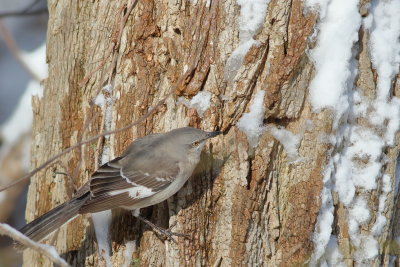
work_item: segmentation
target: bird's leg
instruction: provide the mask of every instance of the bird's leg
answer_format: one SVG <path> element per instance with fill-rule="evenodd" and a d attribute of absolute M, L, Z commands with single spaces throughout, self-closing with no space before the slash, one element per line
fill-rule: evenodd
<path fill-rule="evenodd" d="M 170 227 L 169 229 L 165 229 L 161 227 L 156 225 L 150 221 L 145 218 L 141 216 L 136 212 L 132 212 L 133 216 L 150 226 L 153 230 L 166 237 L 167 239 L 171 240 L 175 243 L 177 243 L 175 239 L 172 237 L 175 236 L 189 238 L 190 236 L 186 234 L 178 233 L 170 231 Z"/>

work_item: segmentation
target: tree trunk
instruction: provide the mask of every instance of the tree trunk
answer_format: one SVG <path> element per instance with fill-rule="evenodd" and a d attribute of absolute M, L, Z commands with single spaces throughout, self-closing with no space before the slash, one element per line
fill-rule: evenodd
<path fill-rule="evenodd" d="M 375 265 L 388 264 L 391 255 L 397 254 L 394 239 L 400 231 L 395 219 L 396 195 L 394 188 L 398 142 L 383 146 L 377 161 L 382 163 L 375 187 L 368 189 L 356 183 L 354 197 L 345 203 L 341 197 L 334 170 L 340 168 L 340 159 L 352 144 L 351 136 L 341 129 L 359 126 L 377 132 L 377 136 L 383 136 L 388 129 L 388 123 L 378 129 L 367 121 L 368 116 L 350 117 L 350 112 L 338 114 L 331 106 L 314 109 L 310 84 L 318 74 L 318 62 L 314 65 L 310 55 L 320 44 L 324 21 L 323 12 L 306 11 L 304 1 L 272 1 L 248 11 L 234 1 L 137 1 L 124 25 L 123 17 L 131 5 L 131 1 L 49 1 L 49 22 L 47 49 L 48 72 L 43 99 L 34 99 L 32 166 L 36 167 L 56 153 L 105 130 L 121 128 L 138 119 L 174 88 L 173 93 L 155 113 L 134 128 L 76 149 L 33 177 L 30 184 L 26 217 L 29 221 L 70 198 L 75 188 L 83 185 L 101 162 L 105 150 L 110 150 L 109 159 L 120 155 L 132 140 L 150 133 L 167 131 L 178 127 L 189 126 L 209 130 L 220 129 L 225 133 L 207 144 L 196 172 L 182 189 L 165 203 L 142 210 L 142 214 L 158 225 L 191 235 L 190 239 L 179 238 L 177 243 L 161 240 L 150 229 L 136 221 L 128 211 L 114 210 L 110 229 L 111 262 L 115 266 L 296 266 L 303 264 L 332 263 L 330 251 L 337 247 L 341 254 L 335 260 L 349 266 L 358 263 Z M 74 266 L 101 266 L 107 264 L 99 255 L 90 215 L 84 215 L 74 220 L 47 239 Z M 358 37 L 347 48 L 349 56 L 348 73 L 358 71 L 348 87 L 363 96 L 359 102 L 346 98 L 349 111 L 361 102 L 368 106 L 376 97 L 379 75 L 371 61 L 369 49 L 370 31 L 360 24 L 355 33 Z M 236 125 L 245 113 L 250 113 L 259 91 L 264 91 L 262 116 L 259 139 L 255 135 L 255 148 L 249 144 L 248 136 Z M 201 91 L 211 92 L 211 104 L 202 115 L 194 102 L 187 103 Z M 51 266 L 46 258 L 28 250 L 24 254 L 25 266 Z M 368 216 L 355 225 L 351 220 L 361 196 L 366 201 Z M 376 240 L 379 253 L 370 257 L 364 255 L 366 242 Z M 380 214 L 386 219 L 383 230 L 375 236 L 372 229 Z M 261 25 L 251 28 L 251 23 L 244 18 L 252 12 L 261 17 Z M 105 110 L 94 104 L 94 100 L 100 93 L 109 98 Z M 369 1 L 360 0 L 358 16 L 368 16 Z M 392 82 L 393 96 L 400 93 L 398 74 Z M 357 160 L 368 167 L 371 159 L 360 156 Z M 386 196 L 386 206 L 378 209 L 380 196 Z M 106 84 L 112 84 L 113 90 L 109 93 L 101 89 Z M 298 138 L 292 151 L 286 142 Z M 392 189 L 384 192 L 385 181 Z M 248 45 L 244 52 L 236 49 Z M 285 133 L 290 138 L 280 138 Z"/>

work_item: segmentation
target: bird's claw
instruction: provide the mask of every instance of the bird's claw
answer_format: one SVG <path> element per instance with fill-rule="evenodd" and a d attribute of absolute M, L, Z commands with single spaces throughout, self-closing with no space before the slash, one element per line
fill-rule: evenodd
<path fill-rule="evenodd" d="M 153 231 L 154 229 L 160 235 L 164 236 L 164 238 L 177 244 L 177 242 L 174 237 L 175 236 L 177 237 L 190 238 L 190 235 L 176 232 L 172 232 L 171 229 L 173 226 L 169 227 L 171 228 L 165 229 L 163 228 L 155 225 L 155 227 L 153 227 Z"/>
<path fill-rule="evenodd" d="M 172 237 L 174 236 L 188 238 L 190 238 L 190 235 L 186 234 L 179 233 L 175 232 L 172 232 L 171 229 L 172 228 L 177 224 L 175 223 L 170 227 L 167 229 L 161 228 L 163 227 L 158 226 L 146 219 L 140 216 L 134 216 L 144 222 L 152 228 L 161 239 L 160 235 L 164 237 L 165 239 L 173 242 L 177 245 L 177 241 Z"/>

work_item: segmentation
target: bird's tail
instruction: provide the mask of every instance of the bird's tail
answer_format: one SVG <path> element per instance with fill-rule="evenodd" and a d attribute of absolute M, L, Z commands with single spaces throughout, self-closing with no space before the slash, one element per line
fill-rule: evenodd
<path fill-rule="evenodd" d="M 73 219 L 79 214 L 80 207 L 84 204 L 88 196 L 87 194 L 78 198 L 74 198 L 60 205 L 37 218 L 23 227 L 19 231 L 34 241 L 39 241 L 47 236 L 60 227 L 64 224 Z M 16 247 L 21 249 L 24 247 L 20 244 L 16 244 Z"/>

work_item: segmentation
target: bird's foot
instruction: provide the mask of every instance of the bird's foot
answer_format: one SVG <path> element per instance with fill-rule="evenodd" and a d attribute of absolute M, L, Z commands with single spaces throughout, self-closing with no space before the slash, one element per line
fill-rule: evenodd
<path fill-rule="evenodd" d="M 173 243 L 177 243 L 177 242 L 174 238 L 174 236 L 188 238 L 190 238 L 190 236 L 191 235 L 174 232 L 173 232 L 170 230 L 174 225 L 167 229 L 165 229 L 161 227 L 156 225 L 150 221 L 143 217 L 139 215 L 135 215 L 136 219 L 137 218 L 148 225 L 160 236 L 160 235 L 164 237 L 166 239 L 175 242 Z"/>

